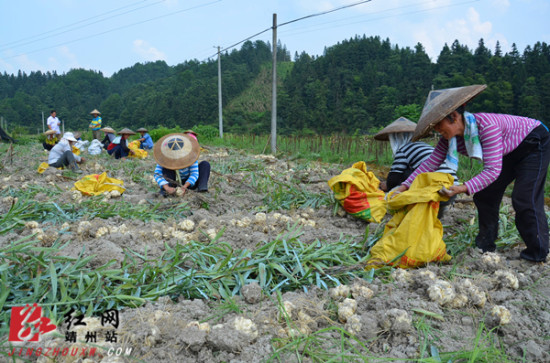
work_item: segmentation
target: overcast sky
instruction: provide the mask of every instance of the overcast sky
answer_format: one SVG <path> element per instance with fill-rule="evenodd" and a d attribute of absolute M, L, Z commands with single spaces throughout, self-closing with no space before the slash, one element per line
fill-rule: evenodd
<path fill-rule="evenodd" d="M 278 27 L 278 39 L 293 54 L 304 51 L 311 55 L 322 55 L 325 48 L 356 35 L 379 36 L 400 47 L 412 47 L 421 42 L 434 63 L 444 43 L 450 45 L 455 39 L 475 50 L 479 39 L 483 38 L 487 47 L 494 51 L 496 41 L 500 42 L 503 52 L 509 52 L 514 42 L 520 52 L 539 41 L 550 43 L 550 0 L 372 0 L 359 5 L 338 9 L 360 2 L 356 0 L 83 0 L 31 0 L 15 1 L 3 0 L 0 4 L 0 72 L 12 73 L 38 71 L 56 71 L 59 75 L 77 67 L 100 71 L 106 76 L 139 62 L 163 60 L 172 66 L 192 59 L 203 61 L 216 54 L 216 46 L 227 48 L 257 33 L 268 30 L 252 40 L 271 42 L 273 14 L 277 14 L 277 23 L 281 24 L 314 14 L 329 13 L 311 17 Z"/>

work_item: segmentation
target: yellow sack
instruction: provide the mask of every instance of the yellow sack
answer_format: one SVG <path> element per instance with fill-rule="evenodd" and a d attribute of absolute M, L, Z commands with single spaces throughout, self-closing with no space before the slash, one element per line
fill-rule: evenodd
<path fill-rule="evenodd" d="M 73 154 L 78 155 L 80 155 L 81 152 L 80 149 L 75 146 L 72 146 L 72 150 Z"/>
<path fill-rule="evenodd" d="M 148 153 L 147 151 L 139 148 L 141 144 L 142 143 L 138 140 L 134 140 L 128 144 L 128 148 L 132 150 L 133 150 L 133 155 L 131 152 L 128 156 L 133 157 L 143 159 L 147 157 Z"/>
<path fill-rule="evenodd" d="M 354 163 L 352 167 L 344 170 L 341 174 L 330 179 L 327 183 L 334 193 L 335 197 L 346 211 L 352 215 L 370 222 L 374 222 L 379 223 L 386 213 L 386 207 L 384 199 L 385 193 L 379 189 L 380 182 L 373 173 L 368 171 L 365 162 L 362 161 Z"/>
<path fill-rule="evenodd" d="M 42 162 L 38 167 L 37 173 L 42 174 L 49 166 L 50 165 L 46 162 Z"/>
<path fill-rule="evenodd" d="M 116 190 L 122 194 L 125 190 L 123 186 L 123 181 L 118 179 L 112 178 L 107 176 L 106 171 L 101 174 L 93 174 L 82 177 L 79 181 L 75 182 L 73 190 L 75 189 L 86 195 L 99 195 L 105 192 Z"/>
<path fill-rule="evenodd" d="M 424 173 L 417 176 L 408 190 L 394 196 L 388 203 L 388 209 L 397 211 L 391 220 L 386 224 L 383 236 L 371 249 L 371 257 L 367 263 L 366 269 L 379 267 L 390 262 L 402 254 L 401 258 L 393 263 L 402 268 L 417 267 L 433 261 L 448 261 L 452 258 L 446 252 L 446 245 L 443 240 L 443 226 L 437 217 L 440 201 L 447 201 L 448 197 L 439 195 L 438 191 L 444 186 L 448 188 L 453 185 L 454 179 L 450 174 L 434 172 L 432 173 Z"/>

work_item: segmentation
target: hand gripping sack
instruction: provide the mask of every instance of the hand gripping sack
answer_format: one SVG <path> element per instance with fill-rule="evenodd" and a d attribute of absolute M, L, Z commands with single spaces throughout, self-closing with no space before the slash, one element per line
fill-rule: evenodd
<path fill-rule="evenodd" d="M 106 171 L 101 174 L 95 174 L 87 175 L 83 177 L 78 181 L 74 185 L 74 189 L 79 191 L 85 195 L 99 195 L 105 192 L 116 190 L 122 194 L 126 190 L 123 186 L 123 181 L 118 179 L 112 178 L 107 176 Z"/>
<path fill-rule="evenodd" d="M 416 267 L 421 266 L 429 262 L 442 261 L 448 261 L 452 258 L 446 252 L 446 245 L 443 239 L 443 226 L 437 217 L 440 201 L 447 201 L 448 197 L 439 195 L 438 191 L 444 186 L 448 188 L 453 185 L 454 179 L 450 174 L 435 172 L 430 173 L 424 173 L 417 176 L 408 190 L 392 197 L 388 203 L 388 209 L 397 211 L 385 227 L 383 237 L 370 249 L 371 257 L 367 263 L 367 269 L 381 266 L 387 264 L 396 259 L 392 264 L 402 268 Z"/>
<path fill-rule="evenodd" d="M 374 222 L 379 223 L 386 213 L 386 207 L 384 199 L 385 194 L 379 187 L 380 182 L 373 173 L 368 171 L 365 162 L 361 161 L 356 163 L 350 168 L 344 170 L 341 174 L 330 179 L 327 183 L 334 193 L 335 197 L 346 211 L 352 215 L 370 222 Z"/>
<path fill-rule="evenodd" d="M 128 144 L 128 148 L 132 150 L 133 150 L 133 155 L 131 152 L 129 156 L 132 157 L 143 159 L 147 157 L 148 153 L 147 151 L 139 148 L 141 144 L 142 143 L 138 140 L 134 140 Z"/>

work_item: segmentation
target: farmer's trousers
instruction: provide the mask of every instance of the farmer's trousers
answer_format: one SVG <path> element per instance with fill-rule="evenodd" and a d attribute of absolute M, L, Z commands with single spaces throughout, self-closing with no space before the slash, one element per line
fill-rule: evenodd
<path fill-rule="evenodd" d="M 205 161 L 201 161 L 198 166 L 199 172 L 199 176 L 194 186 L 190 187 L 191 190 L 197 189 L 199 192 L 203 192 L 208 191 L 208 184 L 210 173 L 210 166 L 209 162 Z M 166 167 L 162 169 L 164 179 L 165 177 L 171 180 L 176 181 L 176 170 L 167 169 Z M 169 185 L 172 187 L 176 187 L 177 185 L 169 181 Z M 183 185 L 186 180 L 182 180 Z M 161 192 L 163 190 L 161 187 Z"/>
<path fill-rule="evenodd" d="M 517 148 L 503 158 L 502 171 L 498 178 L 486 188 L 476 193 L 473 198 L 478 211 L 479 223 L 479 233 L 476 238 L 476 245 L 484 251 L 492 251 L 496 249 L 495 241 L 498 236 L 499 208 L 505 190 L 510 183 L 515 180 L 512 194 L 512 204 L 516 214 L 515 225 L 527 247 L 521 252 L 520 257 L 527 260 L 536 261 L 545 261 L 549 250 L 549 234 L 548 223 L 544 209 L 544 189 L 548 167 L 550 160 L 550 135 L 544 126 L 540 125 L 527 135 Z"/>
<path fill-rule="evenodd" d="M 112 148 L 113 149 L 107 151 L 110 155 L 114 155 L 115 159 L 119 159 L 121 158 L 128 157 L 129 153 L 129 152 L 124 150 L 120 144 L 116 145 Z"/>
<path fill-rule="evenodd" d="M 77 168 L 76 159 L 75 161 L 74 155 L 71 151 L 67 150 L 56 161 L 50 164 L 49 165 L 53 167 L 63 167 L 67 166 L 73 169 Z"/>

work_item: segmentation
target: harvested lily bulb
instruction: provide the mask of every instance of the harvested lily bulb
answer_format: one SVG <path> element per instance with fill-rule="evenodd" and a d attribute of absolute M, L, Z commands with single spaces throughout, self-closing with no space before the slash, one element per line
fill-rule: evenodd
<path fill-rule="evenodd" d="M 242 332 L 249 336 L 255 339 L 258 335 L 257 327 L 256 326 L 252 320 L 242 317 L 238 316 L 240 317 L 235 318 L 234 322 L 234 326 L 235 330 Z"/>
<path fill-rule="evenodd" d="M 502 287 L 508 287 L 517 290 L 519 287 L 519 283 L 518 279 L 512 272 L 504 270 L 499 270 L 495 272 L 495 275 L 499 283 Z"/>
<path fill-rule="evenodd" d="M 347 297 L 344 301 L 338 304 L 338 317 L 341 323 L 346 323 L 348 318 L 355 314 L 357 308 L 357 304 L 356 300 L 348 298 Z"/>
<path fill-rule="evenodd" d="M 179 228 L 187 232 L 189 232 L 193 231 L 195 227 L 195 223 L 191 220 L 189 219 L 185 219 L 179 224 Z"/>
<path fill-rule="evenodd" d="M 428 293 L 431 300 L 438 303 L 440 305 L 445 305 L 449 303 L 454 299 L 456 295 L 454 290 L 452 286 L 449 282 L 442 280 L 436 280 L 428 289 Z"/>
<path fill-rule="evenodd" d="M 491 315 L 497 320 L 500 325 L 504 325 L 510 323 L 511 319 L 511 314 L 509 310 L 505 307 L 500 305 L 495 305 L 491 310 Z"/>
<path fill-rule="evenodd" d="M 329 290 L 329 293 L 332 298 L 336 300 L 340 300 L 348 297 L 351 291 L 350 287 L 346 285 L 339 285 Z"/>

